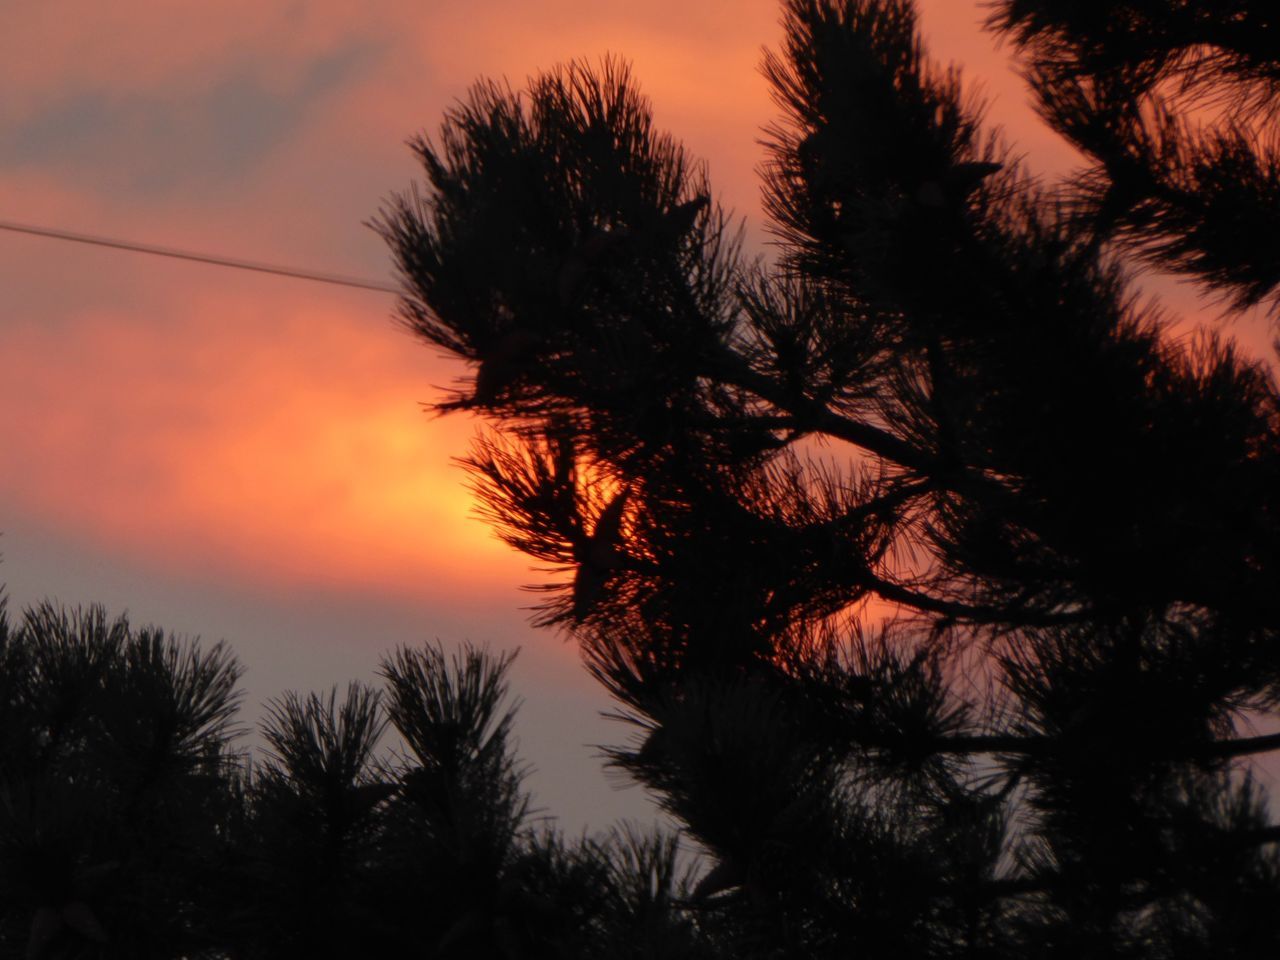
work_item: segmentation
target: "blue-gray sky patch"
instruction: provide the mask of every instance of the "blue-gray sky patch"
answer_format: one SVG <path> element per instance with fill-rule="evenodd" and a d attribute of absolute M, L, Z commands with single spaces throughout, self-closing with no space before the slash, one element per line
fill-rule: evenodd
<path fill-rule="evenodd" d="M 257 63 L 248 63 L 224 74 L 205 87 L 167 97 L 137 94 L 120 96 L 94 90 L 65 94 L 25 120 L 0 131 L 0 168 L 37 166 L 72 176 L 90 189 L 123 190 L 136 195 L 163 195 L 192 184 L 218 185 L 240 180 L 278 144 L 286 138 L 318 103 L 355 79 L 375 60 L 380 47 L 362 38 L 315 60 L 303 72 L 300 81 L 285 90 L 265 84 Z"/>

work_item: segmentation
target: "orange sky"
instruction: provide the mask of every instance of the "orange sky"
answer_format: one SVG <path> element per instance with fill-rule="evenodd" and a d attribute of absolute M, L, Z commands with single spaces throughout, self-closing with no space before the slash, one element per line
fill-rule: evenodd
<path fill-rule="evenodd" d="M 460 417 L 432 421 L 418 407 L 461 372 L 391 325 L 391 297 L 0 234 L 0 444 L 0 530 L 5 531 L 3 577 L 22 603 L 49 592 L 70 600 L 116 599 L 105 567 L 134 570 L 128 604 L 147 618 L 174 610 L 164 597 L 268 598 L 297 635 L 289 654 L 227 634 L 246 661 L 258 666 L 262 693 L 352 669 L 332 612 L 317 620 L 316 595 L 363 610 L 376 599 L 420 612 L 427 636 L 483 608 L 510 611 L 492 643 L 535 647 L 533 675 L 560 691 L 586 689 L 564 647 L 518 627 L 528 565 L 467 516 L 471 505 L 451 457 L 463 453 L 476 425 Z M 591 0 L 494 0 L 488 3 L 225 0 L 216 4 L 50 0 L 7 9 L 0 47 L 7 89 L 0 101 L 0 218 L 383 279 L 390 270 L 381 241 L 362 225 L 389 192 L 404 188 L 415 174 L 404 139 L 437 125 L 442 112 L 477 76 L 506 75 L 514 83 L 561 60 L 613 52 L 630 59 L 661 123 L 707 160 L 721 200 L 747 216 L 753 244 L 762 243 L 755 174 L 758 129 L 774 115 L 758 66 L 761 45 L 776 40 L 778 10 L 773 0 Z M 992 114 L 1047 175 L 1068 169 L 1071 155 L 1035 122 L 1003 53 L 975 25 L 981 14 L 973 2 L 923 3 L 926 36 L 941 58 L 959 60 L 994 100 Z M 183 619 L 171 626 L 194 632 L 230 630 L 214 612 L 212 624 Z M 1199 309 L 1193 291 L 1162 285 L 1179 309 Z M 364 662 L 390 644 L 367 638 L 357 645 Z M 332 667 L 293 670 L 299 650 Z M 254 638 L 270 631 L 242 618 L 235 629 Z M 1257 324 L 1243 333 L 1260 342 L 1266 331 Z M 563 680 L 538 655 L 565 666 Z"/>
<path fill-rule="evenodd" d="M 391 328 L 389 298 L 4 236 L 3 280 L 16 294 L 0 329 L 1 429 L 12 465 L 0 473 L 0 504 L 170 571 L 287 583 L 367 585 L 419 595 L 427 578 L 448 594 L 519 582 L 526 566 L 467 517 L 470 502 L 449 456 L 463 452 L 475 425 L 461 418 L 431 422 L 418 407 L 459 372 Z M 726 200 L 747 210 L 754 205 L 755 130 L 767 114 L 767 96 L 755 68 L 760 44 L 773 33 L 774 4 L 701 4 L 677 19 L 674 5 L 497 3 L 465 14 L 461 5 L 416 3 L 275 5 L 53 4 L 26 7 L 0 44 L 18 94 L 0 105 L 0 217 L 386 278 L 389 266 L 380 241 L 359 223 L 415 174 L 403 139 L 421 127 L 434 128 L 444 108 L 481 74 L 521 78 L 563 59 L 614 50 L 632 58 L 665 123 L 688 132 L 691 148 L 710 153 Z"/>

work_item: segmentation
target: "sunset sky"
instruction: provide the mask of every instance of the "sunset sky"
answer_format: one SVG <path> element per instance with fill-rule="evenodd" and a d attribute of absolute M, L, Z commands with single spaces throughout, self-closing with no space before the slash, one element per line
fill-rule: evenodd
<path fill-rule="evenodd" d="M 597 716 L 608 705 L 561 639 L 526 627 L 528 565 L 473 518 L 462 472 L 451 464 L 478 426 L 463 416 L 435 420 L 420 409 L 462 372 L 393 325 L 391 296 L 0 233 L 0 577 L 17 607 L 51 596 L 72 604 L 94 602 L 181 633 L 229 641 L 247 666 L 248 718 L 266 696 L 371 677 L 380 652 L 435 637 L 523 648 L 513 679 L 525 704 L 517 730 L 538 801 L 572 830 L 650 813 L 637 789 L 620 792 L 601 774 L 592 743 L 616 741 L 626 730 Z M 47 1 L 7 5 L 0 47 L 7 82 L 0 103 L 0 219 L 391 281 L 387 249 L 362 222 L 417 176 L 405 138 L 437 127 L 443 111 L 479 76 L 506 76 L 515 87 L 540 68 L 611 52 L 630 60 L 660 122 L 707 163 L 721 201 L 746 217 L 752 249 L 768 252 L 758 199 L 759 130 L 775 114 L 757 64 L 779 33 L 776 0 L 491 0 L 487 3 L 222 0 L 217 3 Z M 929 48 L 942 59 L 960 62 L 993 100 L 991 113 L 1039 172 L 1051 178 L 1071 168 L 1072 155 L 1036 122 L 1006 55 L 978 26 L 978 3 L 935 0 L 922 5 Z M 1155 283 L 1172 309 L 1208 317 L 1189 287 Z M 1257 350 L 1270 336 L 1256 317 L 1235 328 Z"/>

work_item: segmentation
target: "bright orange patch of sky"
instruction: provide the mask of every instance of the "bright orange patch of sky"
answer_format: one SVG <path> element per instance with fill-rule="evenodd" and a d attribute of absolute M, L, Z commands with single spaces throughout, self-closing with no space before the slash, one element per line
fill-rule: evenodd
<path fill-rule="evenodd" d="M 523 566 L 469 514 L 470 498 L 442 446 L 461 450 L 474 427 L 461 418 L 432 424 L 413 398 L 433 396 L 424 364 L 408 365 L 395 355 L 418 349 L 396 331 L 360 328 L 345 313 L 309 295 L 310 303 L 215 299 L 192 305 L 161 327 L 123 313 L 89 310 L 77 316 L 74 332 L 31 326 L 7 327 L 0 337 L 0 425 L 10 469 L 0 475 L 0 496 L 68 530 L 170 568 L 215 571 L 222 576 L 421 592 L 427 570 L 435 588 L 452 592 L 482 590 L 487 576 L 518 576 Z"/>

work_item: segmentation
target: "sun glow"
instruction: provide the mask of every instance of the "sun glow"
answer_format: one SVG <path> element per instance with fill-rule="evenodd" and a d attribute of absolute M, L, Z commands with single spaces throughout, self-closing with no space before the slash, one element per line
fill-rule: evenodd
<path fill-rule="evenodd" d="M 461 418 L 433 419 L 421 409 L 449 368 L 397 334 L 386 321 L 323 308 L 271 305 L 255 302 L 204 304 L 162 330 L 124 316 L 98 313 L 78 317 L 72 333 L 22 326 L 6 329 L 0 343 L 0 433 L 11 438 L 0 490 L 9 506 L 36 513 L 68 532 L 98 540 L 170 568 L 225 568 L 253 578 L 285 583 L 341 584 L 415 593 L 482 589 L 498 577 L 527 580 L 526 565 L 473 517 L 472 497 L 450 457 L 463 452 L 474 425 Z"/>

